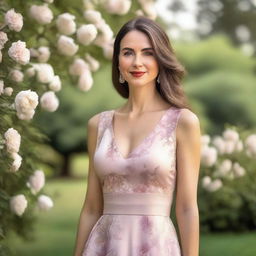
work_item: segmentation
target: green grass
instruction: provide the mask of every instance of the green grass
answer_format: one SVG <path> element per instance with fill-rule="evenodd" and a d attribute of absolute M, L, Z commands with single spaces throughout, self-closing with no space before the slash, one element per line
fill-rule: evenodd
<path fill-rule="evenodd" d="M 8 241 L 9 246 L 20 256 L 30 256 L 34 255 L 41 256 L 68 256 L 72 255 L 75 241 L 76 231 L 78 220 L 86 189 L 86 179 L 60 179 L 56 180 L 48 180 L 46 187 L 44 192 L 49 195 L 54 199 L 55 206 L 49 212 L 38 212 L 38 221 L 36 225 L 35 241 L 28 243 L 13 235 Z M 230 233 L 226 234 L 201 234 L 200 243 L 200 256 L 214 256 L 218 255 L 225 256 L 252 256 L 256 255 L 256 232 L 252 232 L 245 234 L 234 234 Z"/>
<path fill-rule="evenodd" d="M 77 154 L 73 154 L 71 158 L 71 162 L 70 167 L 72 174 L 72 176 L 80 178 L 85 178 L 87 174 L 87 171 L 89 163 L 89 158 L 87 154 L 83 154 L 79 153 Z"/>
<path fill-rule="evenodd" d="M 214 256 L 218 255 L 223 256 L 252 256 L 256 255 L 256 231 L 248 233 L 240 234 L 229 233 L 211 234 L 206 234 L 208 235 L 201 234 L 200 245 L 200 256 Z"/>
<path fill-rule="evenodd" d="M 57 179 L 59 180 L 48 181 L 45 189 L 45 193 L 53 198 L 55 206 L 50 211 L 46 212 L 38 212 L 38 222 L 36 225 L 35 241 L 31 242 L 26 242 L 13 235 L 8 241 L 9 247 L 16 251 L 15 255 L 24 256 L 41 255 L 54 256 L 63 255 L 61 256 L 72 255 L 75 239 L 77 225 L 80 212 L 84 198 L 86 186 L 86 180 L 79 180 Z"/>

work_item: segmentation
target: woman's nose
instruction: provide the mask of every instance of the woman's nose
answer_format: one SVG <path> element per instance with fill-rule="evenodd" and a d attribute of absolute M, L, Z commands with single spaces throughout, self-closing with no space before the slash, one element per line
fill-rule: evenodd
<path fill-rule="evenodd" d="M 134 66 L 138 66 L 142 65 L 142 59 L 140 55 L 139 54 L 135 54 L 134 61 L 133 62 Z"/>

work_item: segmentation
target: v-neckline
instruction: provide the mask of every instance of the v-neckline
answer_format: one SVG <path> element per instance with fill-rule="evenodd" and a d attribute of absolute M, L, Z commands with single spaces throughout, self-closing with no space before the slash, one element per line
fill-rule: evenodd
<path fill-rule="evenodd" d="M 160 118 L 154 126 L 152 130 L 141 140 L 139 144 L 132 149 L 128 154 L 127 156 L 124 156 L 119 149 L 119 148 L 116 141 L 114 131 L 113 122 L 114 118 L 115 110 L 111 110 L 110 123 L 111 137 L 113 144 L 116 149 L 117 152 L 120 156 L 122 158 L 125 160 L 128 160 L 132 155 L 133 154 L 143 145 L 145 141 L 153 135 L 157 128 L 160 124 L 165 116 L 170 110 L 174 109 L 174 107 L 172 106 L 164 111 L 164 112 Z"/>

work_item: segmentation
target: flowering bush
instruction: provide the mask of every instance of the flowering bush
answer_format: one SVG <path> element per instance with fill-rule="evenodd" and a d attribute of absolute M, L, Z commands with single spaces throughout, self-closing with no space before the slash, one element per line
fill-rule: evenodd
<path fill-rule="evenodd" d="M 215 136 L 211 139 L 209 135 L 202 135 L 201 160 L 201 166 L 199 188 L 199 204 L 201 225 L 201 229 L 214 231 L 225 230 L 231 230 L 236 231 L 247 230 L 256 228 L 256 164 L 256 134 L 249 135 L 245 132 L 238 132 L 238 128 L 230 127 L 223 132 L 222 136 Z"/>
<path fill-rule="evenodd" d="M 34 220 L 33 211 L 34 206 L 42 210 L 49 210 L 53 205 L 51 198 L 41 193 L 45 183 L 44 171 L 40 169 L 41 159 L 37 150 L 38 146 L 46 142 L 47 138 L 39 132 L 33 120 L 37 111 L 45 111 L 52 112 L 57 111 L 60 103 L 57 94 L 62 88 L 63 79 L 70 84 L 76 84 L 81 91 L 86 92 L 93 86 L 93 77 L 92 73 L 97 71 L 100 67 L 99 57 L 108 61 L 112 58 L 114 34 L 110 26 L 103 17 L 102 13 L 109 15 L 123 15 L 128 14 L 132 7 L 132 0 L 112 0 L 102 1 L 84 0 L 78 5 L 84 7 L 77 9 L 70 7 L 70 11 L 61 9 L 61 3 L 55 6 L 53 0 L 38 0 L 16 1 L 0 1 L 0 124 L 0 208 L 0 238 L 4 238 L 11 229 L 23 237 L 28 237 L 28 233 Z M 135 10 L 134 15 L 144 15 L 154 19 L 157 15 L 153 6 L 154 1 L 138 1 L 136 6 L 142 8 Z"/>

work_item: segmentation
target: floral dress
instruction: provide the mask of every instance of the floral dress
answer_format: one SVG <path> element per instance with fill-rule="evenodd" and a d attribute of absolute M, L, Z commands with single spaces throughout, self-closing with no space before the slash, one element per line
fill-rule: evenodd
<path fill-rule="evenodd" d="M 98 129 L 97 143 L 93 161 L 96 174 L 100 180 L 102 188 L 104 203 L 103 214 L 94 225 L 84 246 L 83 256 L 180 256 L 181 252 L 176 231 L 174 226 L 170 218 L 170 214 L 176 181 L 176 130 L 177 124 L 181 111 L 179 108 L 171 107 L 165 111 L 153 129 L 133 151 L 125 158 L 120 151 L 116 143 L 113 128 L 113 122 L 114 110 L 108 110 L 100 113 L 100 118 Z"/>

